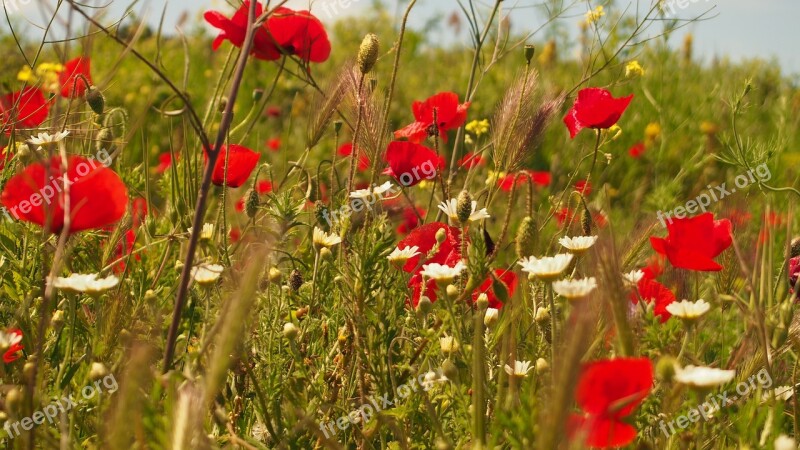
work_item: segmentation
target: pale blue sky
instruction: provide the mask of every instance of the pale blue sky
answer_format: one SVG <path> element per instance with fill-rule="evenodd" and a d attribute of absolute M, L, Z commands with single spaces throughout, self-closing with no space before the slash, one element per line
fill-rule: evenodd
<path fill-rule="evenodd" d="M 735 60 L 745 57 L 777 58 L 787 73 L 800 74 L 800 52 L 796 49 L 800 39 L 800 26 L 796 23 L 800 17 L 800 0 L 673 0 L 675 4 L 678 17 L 687 18 L 694 17 L 713 7 L 711 14 L 717 16 L 710 20 L 690 25 L 686 30 L 694 33 L 697 55 L 706 58 L 728 56 Z M 167 11 L 166 28 L 171 29 L 182 14 L 188 12 L 197 18 L 200 12 L 211 7 L 222 10 L 230 10 L 223 0 L 142 0 L 135 10 L 155 22 L 166 4 Z M 358 14 L 360 9 L 368 6 L 374 0 L 290 0 L 289 5 L 307 8 L 310 2 L 313 10 L 325 22 L 331 22 L 348 14 Z M 540 5 L 544 0 L 505 0 L 504 8 L 515 8 L 510 13 L 512 25 L 517 32 L 536 28 L 543 22 Z M 446 18 L 451 12 L 459 10 L 457 0 L 419 0 L 411 19 L 412 26 L 421 26 L 436 17 Z M 42 18 L 35 10 L 35 4 L 44 0 L 3 0 L 11 10 L 16 6 L 24 16 L 34 23 L 42 23 Z M 579 1 L 568 18 L 561 19 L 568 29 L 576 29 L 583 13 L 588 9 L 587 2 Z M 103 0 L 101 4 L 110 4 L 112 16 L 122 14 L 130 0 Z M 328 14 L 335 9 L 332 5 L 339 5 L 340 14 Z M 617 1 L 618 9 L 630 3 Z M 631 0 L 644 5 L 650 0 Z M 451 31 L 442 26 L 442 36 Z M 396 4 L 398 0 L 387 0 L 388 4 Z M 477 0 L 485 5 L 490 0 Z M 467 35 L 462 35 L 463 42 L 467 42 Z M 407 4 L 407 0 L 400 0 L 401 5 Z M 349 3 L 350 7 L 340 7 Z M 682 10 L 678 5 L 686 5 Z"/>

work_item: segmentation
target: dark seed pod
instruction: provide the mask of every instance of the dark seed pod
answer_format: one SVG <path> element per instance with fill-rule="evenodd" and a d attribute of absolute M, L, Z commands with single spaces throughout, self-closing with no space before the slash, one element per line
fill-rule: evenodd
<path fill-rule="evenodd" d="M 299 270 L 295 269 L 290 275 L 289 280 L 289 287 L 295 292 L 299 291 L 304 282 L 303 276 Z"/>
<path fill-rule="evenodd" d="M 251 189 L 248 194 L 247 199 L 245 205 L 245 212 L 250 219 L 254 218 L 257 212 L 260 205 L 260 200 L 258 194 L 255 189 Z"/>
<path fill-rule="evenodd" d="M 94 86 L 90 86 L 85 96 L 87 103 L 95 114 L 101 115 L 104 113 L 105 105 L 105 99 L 102 93 Z"/>
<path fill-rule="evenodd" d="M 525 217 L 517 231 L 515 245 L 517 257 L 520 259 L 526 258 L 533 255 L 536 241 L 536 225 L 532 217 Z"/>

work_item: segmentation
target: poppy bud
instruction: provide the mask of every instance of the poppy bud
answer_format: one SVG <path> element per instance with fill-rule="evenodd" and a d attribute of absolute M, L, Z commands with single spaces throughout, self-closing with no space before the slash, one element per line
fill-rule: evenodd
<path fill-rule="evenodd" d="M 328 210 L 324 203 L 318 200 L 314 205 L 314 215 L 318 225 L 326 233 L 330 231 L 329 219 L 326 219 L 329 217 Z"/>
<path fill-rule="evenodd" d="M 473 212 L 472 203 L 473 200 L 471 195 L 464 189 L 459 195 L 457 200 L 457 204 L 456 211 L 458 219 L 462 224 L 466 224 Z"/>
<path fill-rule="evenodd" d="M 254 218 L 257 212 L 260 205 L 260 202 L 258 194 L 255 189 L 251 189 L 248 194 L 248 196 L 245 205 L 245 209 L 246 213 L 249 218 Z"/>
<path fill-rule="evenodd" d="M 677 360 L 671 356 L 665 356 L 660 358 L 656 365 L 655 371 L 657 376 L 660 380 L 668 382 L 672 380 L 676 372 L 677 366 Z"/>
<path fill-rule="evenodd" d="M 423 315 L 429 313 L 432 307 L 432 303 L 428 297 L 423 295 L 418 302 L 417 307 L 417 312 Z"/>
<path fill-rule="evenodd" d="M 263 97 L 264 93 L 264 89 L 254 89 L 252 96 L 253 100 L 256 102 L 260 101 Z"/>
<path fill-rule="evenodd" d="M 288 339 L 292 341 L 296 338 L 299 332 L 299 330 L 293 323 L 289 322 L 288 322 L 284 324 L 283 331 L 283 335 Z"/>
<path fill-rule="evenodd" d="M 437 243 L 440 244 L 444 242 L 447 237 L 447 236 L 446 232 L 444 228 L 440 228 L 436 233 L 435 236 Z"/>
<path fill-rule="evenodd" d="M 582 231 L 584 236 L 590 236 L 592 233 L 592 224 L 593 222 L 590 211 L 585 206 L 583 212 L 581 219 L 581 223 Z"/>
<path fill-rule="evenodd" d="M 269 270 L 268 274 L 268 278 L 271 283 L 278 283 L 280 282 L 282 278 L 282 274 L 280 270 L 276 267 L 271 267 Z"/>
<path fill-rule="evenodd" d="M 102 93 L 94 86 L 90 86 L 85 96 L 87 103 L 93 111 L 98 115 L 102 115 L 104 113 L 105 105 L 105 99 Z"/>
<path fill-rule="evenodd" d="M 524 49 L 524 53 L 527 64 L 531 64 L 530 63 L 535 53 L 535 47 L 532 45 L 525 45 Z"/>
<path fill-rule="evenodd" d="M 334 121 L 334 130 L 337 134 L 341 131 L 343 124 L 344 123 L 340 120 L 336 120 L 338 121 Z"/>
<path fill-rule="evenodd" d="M 533 255 L 536 238 L 536 226 L 533 217 L 525 217 L 517 230 L 516 243 L 516 254 L 519 259 L 523 259 Z"/>
<path fill-rule="evenodd" d="M 458 377 L 458 369 L 456 365 L 449 359 L 448 359 L 443 362 L 442 367 L 442 372 L 447 379 L 454 380 Z"/>
<path fill-rule="evenodd" d="M 295 292 L 299 291 L 300 287 L 302 286 L 304 282 L 302 274 L 299 270 L 295 269 L 290 275 L 289 280 L 289 287 Z"/>
<path fill-rule="evenodd" d="M 790 257 L 792 258 L 800 256 L 800 237 L 797 237 L 792 240 L 790 250 Z"/>
<path fill-rule="evenodd" d="M 219 112 L 224 112 L 225 108 L 226 109 L 228 102 L 228 98 L 226 97 L 222 97 L 219 102 L 217 108 Z"/>
<path fill-rule="evenodd" d="M 370 33 L 366 35 L 361 43 L 357 59 L 359 69 L 363 75 L 371 71 L 377 61 L 380 48 L 379 40 L 375 34 Z"/>
<path fill-rule="evenodd" d="M 540 324 L 544 323 L 548 323 L 550 319 L 550 313 L 548 309 L 549 308 L 541 307 L 537 310 L 535 317 L 535 321 Z"/>
<path fill-rule="evenodd" d="M 540 375 L 545 373 L 549 370 L 550 366 L 547 360 L 543 358 L 538 358 L 535 364 L 535 367 L 536 373 Z"/>

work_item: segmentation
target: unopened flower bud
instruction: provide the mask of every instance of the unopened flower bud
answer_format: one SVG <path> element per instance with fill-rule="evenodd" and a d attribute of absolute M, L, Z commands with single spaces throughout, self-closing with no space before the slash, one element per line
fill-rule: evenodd
<path fill-rule="evenodd" d="M 479 310 L 483 310 L 487 308 L 488 308 L 489 303 L 488 296 L 486 293 L 480 293 L 477 299 L 476 304 L 476 305 Z"/>
<path fill-rule="evenodd" d="M 539 307 L 537 311 L 536 310 L 535 321 L 540 324 L 541 324 L 549 322 L 550 318 L 550 313 L 548 308 L 543 307 Z"/>
<path fill-rule="evenodd" d="M 264 93 L 264 90 L 258 88 L 253 90 L 252 97 L 255 102 L 256 102 L 260 101 L 263 97 Z"/>
<path fill-rule="evenodd" d="M 148 289 L 145 293 L 144 297 L 145 301 L 151 302 L 155 300 L 156 300 L 157 297 L 155 291 L 151 290 L 153 289 Z"/>
<path fill-rule="evenodd" d="M 333 254 L 329 248 L 325 247 L 324 247 L 320 249 L 320 258 L 323 260 L 328 261 L 333 259 Z"/>
<path fill-rule="evenodd" d="M 547 360 L 543 358 L 538 358 L 536 361 L 535 365 L 535 369 L 537 374 L 541 375 L 545 373 L 549 370 L 550 366 Z"/>
<path fill-rule="evenodd" d="M 663 381 L 668 382 L 672 380 L 676 372 L 678 364 L 677 360 L 671 356 L 664 356 L 658 360 L 655 369 L 656 374 L 658 378 Z"/>
<path fill-rule="evenodd" d="M 247 199 L 245 203 L 245 212 L 250 219 L 254 218 L 257 212 L 260 205 L 260 200 L 257 191 L 254 189 L 250 189 L 248 193 Z"/>
<path fill-rule="evenodd" d="M 276 284 L 280 282 L 282 278 L 282 274 L 280 270 L 276 267 L 271 267 L 269 270 L 268 274 L 268 278 L 271 283 L 275 283 Z"/>
<path fill-rule="evenodd" d="M 93 362 L 90 368 L 89 376 L 90 380 L 95 381 L 103 378 L 109 374 L 109 372 L 105 365 L 99 362 Z"/>
<path fill-rule="evenodd" d="M 304 281 L 302 274 L 299 270 L 296 269 L 291 272 L 289 279 L 289 287 L 295 292 L 299 291 L 300 287 L 303 285 Z"/>
<path fill-rule="evenodd" d="M 429 313 L 432 307 L 432 303 L 428 297 L 423 295 L 420 298 L 417 305 L 417 311 L 421 314 L 425 314 Z"/>
<path fill-rule="evenodd" d="M 457 217 L 460 223 L 464 224 L 468 222 L 471 215 L 473 211 L 473 204 L 472 206 L 473 199 L 467 190 L 462 190 L 457 199 L 457 204 L 456 209 Z"/>
<path fill-rule="evenodd" d="M 458 369 L 456 365 L 449 359 L 448 359 L 443 362 L 442 367 L 442 372 L 445 377 L 450 380 L 456 380 L 458 376 Z"/>
<path fill-rule="evenodd" d="M 523 259 L 532 256 L 535 250 L 536 232 L 536 226 L 533 217 L 525 217 L 518 228 L 515 242 L 516 254 L 519 259 Z"/>
<path fill-rule="evenodd" d="M 94 86 L 90 86 L 85 96 L 87 103 L 95 114 L 101 115 L 104 113 L 105 105 L 105 99 L 102 93 Z"/>
<path fill-rule="evenodd" d="M 446 232 L 444 228 L 440 228 L 436 233 L 435 236 L 437 243 L 441 244 L 442 243 L 446 240 L 447 236 Z"/>
<path fill-rule="evenodd" d="M 223 111 L 227 108 L 228 102 L 228 98 L 226 97 L 222 97 L 219 102 L 217 106 L 218 111 L 221 112 L 225 112 Z"/>
<path fill-rule="evenodd" d="M 338 134 L 341 130 L 343 126 L 343 122 L 341 120 L 337 120 L 333 122 L 334 127 L 334 131 Z"/>
<path fill-rule="evenodd" d="M 455 285 L 449 284 L 446 288 L 446 293 L 449 298 L 456 298 L 458 295 L 458 289 Z"/>
<path fill-rule="evenodd" d="M 359 68 L 362 74 L 366 74 L 370 72 L 374 66 L 379 56 L 380 44 L 378 39 L 375 34 L 370 33 L 365 36 L 361 44 L 358 55 L 357 60 Z"/>
<path fill-rule="evenodd" d="M 291 321 L 284 324 L 283 330 L 283 334 L 287 339 L 292 340 L 296 339 L 299 333 L 299 329 Z"/>

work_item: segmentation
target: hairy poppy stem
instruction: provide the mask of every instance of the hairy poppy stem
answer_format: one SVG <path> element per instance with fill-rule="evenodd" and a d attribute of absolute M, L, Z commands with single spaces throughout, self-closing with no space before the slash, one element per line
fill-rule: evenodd
<path fill-rule="evenodd" d="M 196 250 L 198 244 L 213 173 L 222 146 L 233 119 L 233 110 L 240 88 L 248 58 L 255 34 L 254 24 L 256 20 L 255 9 L 257 2 L 251 2 L 248 17 L 248 27 L 246 37 L 236 66 L 229 96 L 229 100 L 223 113 L 217 137 L 213 148 L 207 148 L 208 160 L 197 200 L 187 254 L 183 266 L 174 308 L 172 320 L 168 333 L 163 364 L 164 374 L 171 369 L 179 327 L 188 292 L 189 280 Z"/>

